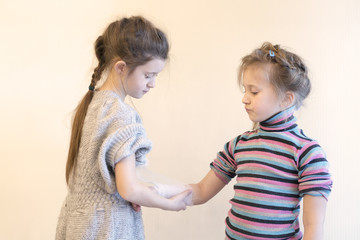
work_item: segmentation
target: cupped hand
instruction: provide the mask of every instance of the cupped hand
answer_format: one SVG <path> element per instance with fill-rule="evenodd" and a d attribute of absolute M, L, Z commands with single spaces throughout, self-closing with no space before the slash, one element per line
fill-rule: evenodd
<path fill-rule="evenodd" d="M 168 210 L 177 211 L 185 210 L 187 205 L 188 199 L 188 198 L 192 192 L 192 189 L 188 189 L 174 196 L 169 199 L 171 201 L 170 205 L 170 209 Z"/>

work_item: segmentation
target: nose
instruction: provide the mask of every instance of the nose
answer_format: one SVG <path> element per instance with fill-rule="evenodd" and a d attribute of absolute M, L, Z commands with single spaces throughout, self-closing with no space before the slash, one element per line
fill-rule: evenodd
<path fill-rule="evenodd" d="M 246 93 L 245 93 L 242 99 L 242 103 L 244 104 L 248 104 L 249 102 L 249 98 L 248 98 Z"/>
<path fill-rule="evenodd" d="M 150 88 L 154 88 L 155 86 L 155 77 L 153 78 L 148 82 L 147 86 Z"/>

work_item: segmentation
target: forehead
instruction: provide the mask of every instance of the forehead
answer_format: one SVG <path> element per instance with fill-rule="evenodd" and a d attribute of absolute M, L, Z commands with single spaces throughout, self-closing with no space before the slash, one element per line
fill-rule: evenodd
<path fill-rule="evenodd" d="M 165 60 L 160 58 L 155 58 L 149 61 L 144 64 L 137 67 L 136 70 L 138 70 L 150 73 L 158 73 L 162 71 L 165 65 Z"/>
<path fill-rule="evenodd" d="M 269 72 L 269 68 L 270 66 L 263 64 L 254 64 L 249 66 L 245 69 L 245 70 L 243 74 L 243 79 L 242 84 L 245 86 L 266 86 L 270 85 Z"/>

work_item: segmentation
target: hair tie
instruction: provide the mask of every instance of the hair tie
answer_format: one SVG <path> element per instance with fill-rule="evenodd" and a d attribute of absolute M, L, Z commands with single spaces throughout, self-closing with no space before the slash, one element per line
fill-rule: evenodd
<path fill-rule="evenodd" d="M 90 91 L 94 91 L 94 86 L 90 85 L 89 84 L 89 89 Z"/>
<path fill-rule="evenodd" d="M 274 57 L 275 55 L 275 53 L 271 50 L 269 50 L 269 53 L 270 57 Z"/>

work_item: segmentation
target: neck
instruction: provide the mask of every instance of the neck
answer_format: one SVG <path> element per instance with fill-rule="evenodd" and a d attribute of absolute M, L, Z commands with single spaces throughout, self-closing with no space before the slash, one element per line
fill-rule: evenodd
<path fill-rule="evenodd" d="M 116 94 L 120 96 L 121 100 L 124 101 L 126 94 L 124 90 L 123 81 L 117 77 L 110 73 L 104 83 L 99 89 L 100 90 L 106 90 L 115 92 Z"/>
<path fill-rule="evenodd" d="M 296 117 L 293 115 L 295 111 L 295 106 L 288 108 L 272 116 L 264 121 L 260 123 L 260 128 L 265 131 L 287 131 L 296 127 Z"/>

